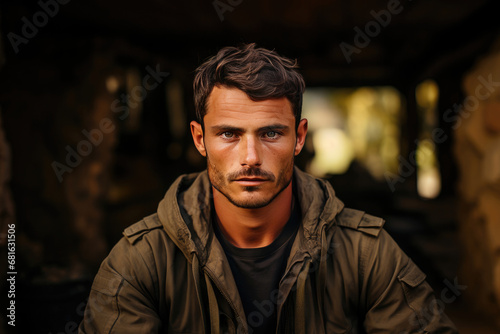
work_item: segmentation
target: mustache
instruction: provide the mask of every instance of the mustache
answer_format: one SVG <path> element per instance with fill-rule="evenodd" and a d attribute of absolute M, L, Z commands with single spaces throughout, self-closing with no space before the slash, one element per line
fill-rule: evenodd
<path fill-rule="evenodd" d="M 245 177 L 259 177 L 264 178 L 270 181 L 274 181 L 275 179 L 275 175 L 270 172 L 260 169 L 262 168 L 251 167 L 249 168 L 243 169 L 235 172 L 229 173 L 227 177 L 229 181 L 234 181 L 240 178 Z"/>

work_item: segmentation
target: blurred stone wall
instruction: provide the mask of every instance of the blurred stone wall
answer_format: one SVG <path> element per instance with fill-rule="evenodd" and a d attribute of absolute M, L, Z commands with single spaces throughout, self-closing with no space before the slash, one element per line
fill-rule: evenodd
<path fill-rule="evenodd" d="M 500 328 L 500 52 L 493 52 L 479 61 L 464 79 L 463 84 L 466 95 L 461 112 L 454 126 L 456 131 L 455 152 L 460 174 L 458 186 L 460 203 L 459 210 L 460 232 L 463 249 L 461 276 L 468 287 L 466 291 L 469 301 L 481 312 L 492 317 Z"/>

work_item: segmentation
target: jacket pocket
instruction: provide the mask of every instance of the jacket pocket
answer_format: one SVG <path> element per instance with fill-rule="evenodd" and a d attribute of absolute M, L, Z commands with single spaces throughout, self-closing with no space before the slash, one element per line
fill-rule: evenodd
<path fill-rule="evenodd" d="M 417 287 L 425 280 L 426 276 L 413 262 L 410 258 L 407 265 L 403 268 L 398 276 L 398 280 L 401 282 L 407 303 L 409 304 L 412 309 L 415 309 L 415 303 L 419 294 Z"/>
<path fill-rule="evenodd" d="M 410 327 L 412 328 L 408 333 L 429 333 L 425 329 L 429 321 L 428 318 L 423 310 L 425 309 L 425 298 L 422 298 L 427 295 L 427 289 L 425 281 L 426 275 L 415 265 L 410 258 L 409 261 L 405 267 L 401 271 L 397 278 L 401 284 L 406 302 L 413 312 L 413 316 L 408 319 Z"/>
<path fill-rule="evenodd" d="M 117 300 L 118 294 L 123 284 L 124 279 L 119 275 L 105 270 L 101 270 L 94 280 L 91 290 L 90 296 L 88 301 L 86 313 L 90 312 L 83 321 L 89 322 L 90 327 L 95 327 L 94 324 L 99 324 L 99 332 L 105 333 L 109 333 L 119 316 L 119 310 Z"/>

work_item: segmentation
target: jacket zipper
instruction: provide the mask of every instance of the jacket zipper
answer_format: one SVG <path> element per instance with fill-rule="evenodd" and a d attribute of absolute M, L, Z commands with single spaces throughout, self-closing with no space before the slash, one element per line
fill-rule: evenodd
<path fill-rule="evenodd" d="M 238 324 L 239 323 L 241 322 L 241 318 L 238 313 L 235 306 L 234 305 L 231 301 L 230 299 L 224 291 L 220 288 L 219 283 L 220 285 L 219 281 L 212 276 L 210 271 L 206 269 L 204 269 L 204 271 L 215 284 L 215 285 L 217 289 L 225 299 L 233 310 L 236 316 L 236 320 Z M 235 327 L 238 328 L 238 327 L 239 326 Z M 246 332 L 247 334 L 249 333 L 247 332 Z"/>
<path fill-rule="evenodd" d="M 287 297 L 280 306 L 277 311 L 277 317 L 276 334 L 280 334 L 280 328 L 279 328 L 281 317 L 282 308 L 288 299 L 290 294 L 290 290 L 287 296 Z M 300 263 L 305 263 L 306 260 L 307 262 L 308 257 L 306 257 L 302 259 L 298 259 L 291 263 L 289 267 L 287 269 L 283 277 L 284 278 L 288 275 L 292 268 Z M 298 274 L 296 278 L 297 280 L 298 276 Z M 294 284 L 296 283 L 295 281 Z"/>

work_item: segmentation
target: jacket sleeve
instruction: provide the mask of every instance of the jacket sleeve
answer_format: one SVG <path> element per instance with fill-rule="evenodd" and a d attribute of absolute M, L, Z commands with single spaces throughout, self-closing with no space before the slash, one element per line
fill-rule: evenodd
<path fill-rule="evenodd" d="M 156 333 L 160 332 L 161 322 L 157 314 L 153 295 L 154 285 L 152 276 L 142 255 L 123 237 L 103 262 L 94 280 L 82 322 L 79 328 L 79 333 L 117 333 L 121 334 Z"/>
<path fill-rule="evenodd" d="M 368 244 L 362 257 L 361 272 L 365 298 L 366 312 L 364 325 L 367 333 L 394 333 L 398 334 L 417 333 L 458 333 L 454 325 L 444 312 L 446 304 L 444 300 L 436 299 L 433 290 L 425 280 L 426 276 L 399 247 L 391 237 L 383 229 L 377 238 L 369 237 Z"/>

